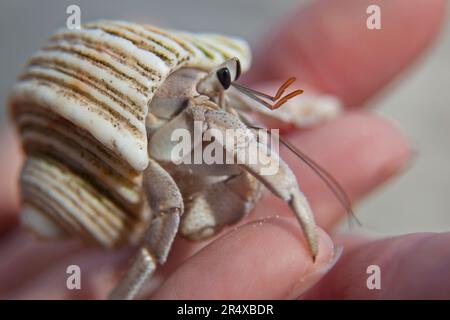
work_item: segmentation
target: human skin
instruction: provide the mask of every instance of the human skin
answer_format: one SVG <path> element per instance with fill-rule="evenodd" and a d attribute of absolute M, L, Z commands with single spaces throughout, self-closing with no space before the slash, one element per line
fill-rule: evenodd
<path fill-rule="evenodd" d="M 314 210 L 319 229 L 319 254 L 314 264 L 305 244 L 300 227 L 286 205 L 272 196 L 267 196 L 248 217 L 207 241 L 196 243 L 177 238 L 167 264 L 160 269 L 150 284 L 156 290 L 144 290 L 143 298 L 164 299 L 228 299 L 296 299 L 450 298 L 450 283 L 442 280 L 450 269 L 450 233 L 417 233 L 386 238 L 363 234 L 334 234 L 333 230 L 345 216 L 345 212 L 324 184 L 294 155 L 283 150 L 282 155 L 295 173 Z M 257 48 L 252 72 L 244 78 L 252 87 L 269 88 L 293 75 L 297 77 L 296 85 L 337 95 L 346 107 L 345 112 L 337 118 L 309 130 L 300 131 L 287 126 L 282 128 L 286 138 L 329 171 L 343 186 L 353 203 L 358 202 L 371 191 L 404 169 L 412 155 L 407 141 L 395 124 L 365 109 L 365 105 L 421 54 L 430 44 L 437 34 L 444 18 L 445 3 L 437 0 L 379 1 L 316 1 L 278 24 L 271 35 Z M 40 242 L 18 227 L 18 196 L 15 186 L 22 156 L 9 131 L 5 131 L 1 145 L 0 172 L 2 179 L 0 193 L 0 299 L 103 299 L 117 281 L 134 251 L 128 248 L 114 253 L 88 248 L 77 242 Z M 66 287 L 66 267 L 73 264 L 80 265 L 82 272 L 82 290 L 69 291 Z M 378 4 L 382 11 L 382 30 L 367 30 L 366 25 L 366 9 L 369 4 Z M 368 265 L 379 265 L 382 271 L 382 290 L 368 290 L 366 284 Z"/>

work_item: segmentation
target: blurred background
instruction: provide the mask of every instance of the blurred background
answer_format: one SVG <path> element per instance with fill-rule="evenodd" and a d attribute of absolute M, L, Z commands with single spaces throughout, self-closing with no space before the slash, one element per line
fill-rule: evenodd
<path fill-rule="evenodd" d="M 396 90 L 387 90 L 371 104 L 376 111 L 395 121 L 401 126 L 417 153 L 408 170 L 379 189 L 356 208 L 357 214 L 365 228 L 383 234 L 392 234 L 419 231 L 450 231 L 450 59 L 450 22 L 447 17 L 443 31 L 432 48 L 397 82 L 392 87 Z M 112 0 L 82 1 L 42 0 L 38 1 L 24 0 L 1 0 L 0 5 L 0 37 L 2 41 L 0 55 L 0 100 L 5 104 L 8 92 L 27 59 L 55 29 L 65 26 L 67 16 L 66 7 L 73 4 L 81 6 L 81 21 L 110 18 L 143 22 L 185 30 L 216 32 L 241 36 L 255 46 L 273 24 L 294 9 L 308 2 L 299 0 L 254 0 L 250 1 L 228 0 L 215 1 L 207 0 L 178 1 L 172 0 Z M 6 123 L 5 108 L 0 108 L 0 122 L 3 127 Z"/>

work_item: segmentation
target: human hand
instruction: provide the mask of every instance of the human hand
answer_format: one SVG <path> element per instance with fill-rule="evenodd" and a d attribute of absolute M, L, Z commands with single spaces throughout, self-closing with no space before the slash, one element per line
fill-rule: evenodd
<path fill-rule="evenodd" d="M 166 265 L 159 270 L 147 289 L 157 288 L 154 292 L 143 296 L 158 299 L 182 298 L 239 299 L 328 298 L 450 298 L 450 284 L 440 280 L 450 267 L 450 234 L 415 234 L 384 239 L 378 239 L 364 235 L 340 235 L 332 238 L 328 235 L 346 213 L 318 178 L 292 154 L 283 151 L 283 156 L 294 171 L 302 189 L 310 199 L 319 227 L 319 255 L 314 265 L 306 247 L 296 220 L 284 204 L 272 197 L 266 197 L 251 214 L 237 225 L 204 242 L 194 243 L 177 238 Z M 286 138 L 327 169 L 343 185 L 353 203 L 403 169 L 410 156 L 408 144 L 397 128 L 389 121 L 360 108 L 423 51 L 438 31 L 444 12 L 442 1 L 381 1 L 383 30 L 370 31 L 366 27 L 366 9 L 370 2 L 344 0 L 340 1 L 318 1 L 279 26 L 278 30 L 257 53 L 253 71 L 246 80 L 260 86 L 278 83 L 295 74 L 298 83 L 314 90 L 336 94 L 348 107 L 343 115 L 316 128 L 303 132 L 286 128 Z M 115 283 L 132 253 L 129 249 L 114 253 L 87 248 L 75 241 L 68 243 L 41 243 L 18 229 L 15 222 L 17 215 L 16 194 L 10 193 L 16 183 L 16 169 L 20 157 L 15 145 L 8 140 L 3 141 L 0 168 L 4 182 L 0 194 L 0 231 L 9 230 L 0 240 L 0 298 L 27 299 L 104 298 Z M 383 273 L 382 290 L 368 290 L 366 286 L 366 267 L 373 264 L 380 266 Z M 66 266 L 79 265 L 82 271 L 82 290 L 70 292 L 66 287 Z M 344 248 L 341 257 L 336 247 Z"/>

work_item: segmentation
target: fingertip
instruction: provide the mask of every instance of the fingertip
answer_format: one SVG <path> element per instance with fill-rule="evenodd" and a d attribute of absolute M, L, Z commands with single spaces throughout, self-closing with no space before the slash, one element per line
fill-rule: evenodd
<path fill-rule="evenodd" d="M 338 265 L 311 291 L 307 295 L 307 299 L 444 299 L 448 299 L 449 293 L 449 286 L 447 281 L 443 281 L 443 276 L 450 266 L 449 249 L 450 233 L 416 233 L 375 240 L 359 236 L 351 236 L 343 241 L 350 244 Z"/>
<path fill-rule="evenodd" d="M 308 274 L 323 268 L 332 258 L 334 251 L 333 243 L 329 236 L 322 230 L 318 230 L 318 238 L 319 248 L 315 263 L 313 263 L 309 249 L 302 235 L 300 227 L 293 216 L 291 219 L 269 218 L 246 224 L 226 234 L 206 247 L 189 259 L 172 274 L 155 294 L 153 298 L 157 299 L 178 298 L 200 299 L 204 298 L 213 299 L 275 299 L 285 298 L 292 290 L 292 286 L 302 281 Z"/>

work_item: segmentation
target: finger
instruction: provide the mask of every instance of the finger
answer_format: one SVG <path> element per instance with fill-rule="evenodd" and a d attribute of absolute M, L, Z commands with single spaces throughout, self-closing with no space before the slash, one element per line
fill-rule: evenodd
<path fill-rule="evenodd" d="M 116 266 L 128 258 L 131 253 L 127 250 L 123 250 L 112 252 L 106 250 L 96 249 L 87 249 L 80 252 L 73 252 L 50 264 L 39 272 L 34 274 L 7 291 L 0 295 L 1 299 L 23 300 L 34 299 L 44 300 L 53 299 L 105 299 L 114 284 L 116 276 Z"/>
<path fill-rule="evenodd" d="M 372 241 L 360 236 L 347 237 L 338 239 L 338 243 L 351 244 L 349 248 L 345 248 L 342 257 L 333 269 L 320 281 L 318 285 L 305 295 L 305 298 L 312 299 L 320 298 L 325 299 L 450 299 L 450 284 L 447 280 L 450 266 L 450 233 L 417 233 Z M 374 274 L 373 270 L 369 275 L 367 269 L 370 265 L 379 267 L 380 273 L 380 289 L 369 290 L 367 283 L 374 284 L 373 280 L 368 280 L 369 276 Z"/>
<path fill-rule="evenodd" d="M 75 253 L 80 251 L 82 246 L 77 241 L 61 241 L 57 242 L 51 241 L 40 241 L 24 230 L 16 228 L 1 238 L 0 247 L 0 294 L 4 294 L 39 274 L 54 264 L 58 263 L 62 259 Z"/>
<path fill-rule="evenodd" d="M 405 168 L 410 158 L 411 151 L 405 138 L 395 124 L 377 115 L 360 112 L 353 112 L 342 116 L 315 129 L 302 133 L 294 132 L 284 136 L 288 140 L 330 173 L 340 183 L 352 202 L 355 203 L 374 189 Z M 301 188 L 309 200 L 315 215 L 318 225 L 327 230 L 333 228 L 346 213 L 344 208 L 322 180 L 294 154 L 281 146 L 281 155 L 294 172 Z M 266 197 L 257 208 L 258 215 L 290 215 L 289 211 L 284 204 L 273 197 Z"/>
<path fill-rule="evenodd" d="M 131 247 L 113 251 L 105 249 L 88 248 L 79 241 L 75 240 L 49 241 L 40 241 L 25 231 L 18 228 L 3 237 L 0 243 L 0 299 L 105 299 L 112 288 L 117 282 L 123 267 L 127 267 L 129 259 L 135 252 Z M 66 273 L 69 266 L 79 266 L 81 276 L 81 290 L 70 290 L 67 285 L 67 280 L 71 274 Z M 150 284 L 154 286 L 160 282 Z"/>
<path fill-rule="evenodd" d="M 0 176 L 2 180 L 0 184 L 0 235 L 17 222 L 17 214 L 19 205 L 18 196 L 18 179 L 22 158 L 22 156 L 17 139 L 10 127 L 0 128 Z"/>
<path fill-rule="evenodd" d="M 66 254 L 62 256 L 62 251 L 53 245 L 54 255 L 50 254 L 51 250 L 41 247 L 35 247 L 36 254 L 23 256 L 26 250 L 22 249 L 18 255 L 32 264 L 36 267 L 29 270 L 35 272 L 19 272 L 16 281 L 10 280 L 4 290 L 0 290 L 0 298 L 6 299 L 104 299 L 117 282 L 119 274 L 119 266 L 126 267 L 126 263 L 132 254 L 131 250 L 124 250 L 113 252 L 91 249 L 77 250 L 66 245 Z M 245 245 L 248 251 L 252 251 L 261 241 L 255 238 L 261 233 L 262 241 L 276 241 L 269 248 L 277 252 L 276 245 L 282 246 L 285 251 L 285 257 L 280 254 L 275 259 L 283 259 L 282 263 L 287 269 L 289 277 L 283 281 L 287 287 L 283 289 L 282 295 L 294 298 L 308 289 L 322 277 L 335 262 L 333 258 L 333 246 L 331 241 L 323 232 L 319 232 L 320 246 L 320 253 L 314 265 L 303 238 L 299 235 L 300 230 L 296 228 L 293 217 L 291 221 L 284 221 L 280 219 L 264 221 L 243 227 L 245 231 L 235 231 L 235 236 L 222 241 L 222 243 L 232 242 L 222 251 L 226 256 L 236 243 L 245 237 Z M 69 290 L 66 284 L 69 276 L 66 271 L 67 267 L 73 265 L 78 266 L 82 275 L 81 290 Z M 153 279 L 147 283 L 142 292 L 151 292 L 162 283 L 168 274 L 162 267 Z M 10 259 L 11 254 L 6 254 L 6 260 L 10 262 L 4 268 L 14 265 L 16 270 L 27 266 L 18 265 L 20 258 Z M 244 257 L 246 253 L 240 252 L 233 259 L 237 261 Z M 298 277 L 292 284 L 289 279 L 298 273 Z M 266 265 L 269 270 L 276 261 Z M 248 262 L 243 262 L 243 268 L 250 265 Z M 260 251 L 258 259 L 264 259 Z M 198 276 L 205 274 L 199 269 Z M 292 270 L 296 266 L 300 266 L 299 270 Z M 48 263 L 43 265 L 43 260 Z M 270 279 L 269 273 L 266 278 Z M 222 256 L 222 260 L 227 258 Z"/>
<path fill-rule="evenodd" d="M 306 83 L 338 96 L 349 106 L 360 106 L 376 92 L 385 86 L 401 71 L 419 56 L 435 37 L 444 20 L 445 10 L 445 2 L 441 0 L 424 1 L 420 0 L 400 1 L 345 0 L 341 1 L 322 0 L 314 2 L 292 16 L 278 28 L 276 33 L 268 38 L 256 52 L 256 58 L 249 81 L 259 80 L 284 79 L 291 76 L 296 76 L 299 83 Z M 369 30 L 366 25 L 368 5 L 377 4 L 381 10 L 381 30 Z"/>
<path fill-rule="evenodd" d="M 172 273 L 152 298 L 157 299 L 247 299 L 276 299 L 294 296 L 308 288 L 326 272 L 333 260 L 334 248 L 330 239 L 323 231 L 319 231 L 319 255 L 315 263 L 313 263 L 305 242 L 293 218 L 288 220 L 280 219 L 270 219 L 244 225 L 213 242 L 188 260 Z"/>

